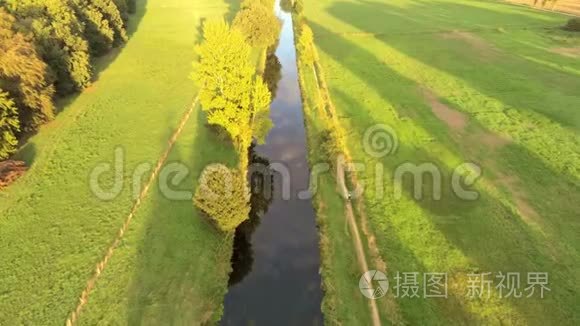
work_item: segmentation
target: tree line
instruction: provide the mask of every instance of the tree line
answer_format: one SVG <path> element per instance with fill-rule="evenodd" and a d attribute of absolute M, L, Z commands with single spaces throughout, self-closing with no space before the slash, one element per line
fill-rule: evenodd
<path fill-rule="evenodd" d="M 19 137 L 24 134 L 36 131 L 40 125 L 52 119 L 55 113 L 54 98 L 66 96 L 81 90 L 89 85 L 93 76 L 93 59 L 104 54 L 127 40 L 126 28 L 129 17 L 136 9 L 136 0 L 0 0 L 0 160 L 6 159 L 16 150 Z"/>
<path fill-rule="evenodd" d="M 207 122 L 230 140 L 238 155 L 238 167 L 232 169 L 220 164 L 206 168 L 200 177 L 194 198 L 195 205 L 213 220 L 220 231 L 231 232 L 249 217 L 250 209 L 250 191 L 247 180 L 249 149 L 253 143 L 264 139 L 272 125 L 269 115 L 269 107 L 273 96 L 263 76 L 258 73 L 252 55 L 253 49 L 262 50 L 272 47 L 278 40 L 281 24 L 273 11 L 274 0 L 244 0 L 231 26 L 223 20 L 206 22 L 203 28 L 203 42 L 195 48 L 200 61 L 194 63 L 194 70 L 192 77 L 200 88 L 199 97 L 202 109 L 206 114 Z"/>

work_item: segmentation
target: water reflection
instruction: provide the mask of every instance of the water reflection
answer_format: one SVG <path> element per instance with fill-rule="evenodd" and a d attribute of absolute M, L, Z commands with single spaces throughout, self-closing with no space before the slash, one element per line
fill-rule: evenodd
<path fill-rule="evenodd" d="M 234 251 L 231 259 L 232 269 L 228 285 L 232 286 L 242 281 L 247 274 L 251 271 L 254 260 L 251 241 L 253 233 L 260 223 L 261 218 L 266 214 L 273 199 L 273 174 L 269 167 L 270 163 L 267 158 L 258 154 L 255 150 L 255 145 L 252 145 L 249 151 L 249 156 L 250 165 L 256 167 L 260 167 L 261 171 L 255 171 L 249 177 L 251 196 L 250 202 L 251 208 L 249 219 L 242 223 L 236 230 L 234 241 Z"/>
<path fill-rule="evenodd" d="M 282 78 L 282 66 L 278 58 L 275 53 L 269 53 L 267 57 L 265 71 L 263 77 L 272 95 L 272 99 L 276 98 L 278 88 L 278 84 Z"/>
<path fill-rule="evenodd" d="M 274 179 L 259 179 L 253 179 L 251 186 L 264 196 L 253 196 L 251 220 L 242 226 L 236 241 L 236 257 L 244 260 L 235 263 L 235 269 L 229 289 L 224 301 L 224 311 L 220 325 L 301 325 L 324 324 L 321 309 L 322 296 L 320 269 L 319 239 L 316 225 L 314 208 L 311 201 L 292 198 L 285 200 L 277 193 L 285 191 L 276 165 L 282 164 L 289 169 L 294 190 L 303 190 L 308 186 L 310 173 L 307 162 L 307 152 L 306 136 L 297 71 L 292 20 L 289 14 L 281 10 L 279 0 L 277 0 L 275 11 L 283 25 L 279 41 L 275 51 L 276 58 L 269 56 L 270 67 L 266 73 L 270 81 L 280 80 L 276 86 L 269 116 L 274 125 L 263 142 L 253 149 L 269 161 L 269 170 Z M 274 189 L 268 190 L 275 183 Z M 265 197 L 269 192 L 271 196 Z"/>
<path fill-rule="evenodd" d="M 296 0 L 281 0 L 280 3 L 280 9 L 286 13 L 292 13 L 294 4 L 292 3 Z"/>

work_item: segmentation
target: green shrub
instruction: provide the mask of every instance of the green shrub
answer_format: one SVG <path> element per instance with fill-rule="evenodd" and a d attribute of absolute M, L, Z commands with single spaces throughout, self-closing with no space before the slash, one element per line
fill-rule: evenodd
<path fill-rule="evenodd" d="M 303 21 L 300 25 L 299 33 L 300 33 L 297 46 L 297 50 L 300 55 L 299 57 L 302 62 L 306 65 L 311 65 L 315 62 L 314 46 L 313 33 L 311 29 Z"/>
<path fill-rule="evenodd" d="M 569 31 L 580 32 L 580 18 L 574 18 L 570 19 L 564 29 Z"/>
<path fill-rule="evenodd" d="M 336 161 L 339 156 L 342 152 L 342 150 L 339 141 L 339 137 L 335 130 L 331 129 L 326 129 L 321 131 L 319 139 L 320 139 L 320 147 L 322 155 L 330 160 L 329 162 L 333 168 L 336 168 Z"/>
<path fill-rule="evenodd" d="M 294 11 L 298 16 L 302 16 L 303 15 L 304 7 L 303 0 L 295 0 L 294 5 Z"/>
<path fill-rule="evenodd" d="M 210 218 L 218 229 L 223 232 L 232 232 L 243 222 L 248 219 L 250 211 L 250 191 L 247 185 L 245 176 L 240 174 L 238 170 L 231 169 L 222 164 L 213 164 L 205 168 L 199 180 L 198 187 L 195 193 L 194 202 L 197 207 Z"/>

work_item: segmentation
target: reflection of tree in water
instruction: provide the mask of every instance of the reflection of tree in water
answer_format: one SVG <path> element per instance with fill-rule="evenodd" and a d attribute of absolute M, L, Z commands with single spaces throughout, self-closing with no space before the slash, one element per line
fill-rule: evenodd
<path fill-rule="evenodd" d="M 280 3 L 280 7 L 284 12 L 288 13 L 292 13 L 293 9 L 293 0 L 281 0 Z"/>
<path fill-rule="evenodd" d="M 282 67 L 274 52 L 268 52 L 265 69 L 263 74 L 263 78 L 271 94 L 272 101 L 275 99 L 279 81 L 281 80 L 281 69 Z M 273 123 L 270 117 L 270 114 L 268 110 L 263 110 L 254 117 L 254 124 L 253 135 L 258 144 L 262 144 L 266 142 L 266 138 L 273 126 Z"/>
<path fill-rule="evenodd" d="M 267 84 L 269 91 L 270 89 L 272 99 L 276 98 L 276 94 L 278 89 L 278 84 L 282 78 L 282 74 L 281 72 L 282 66 L 277 56 L 273 53 L 268 53 L 265 70 L 263 76 L 264 80 Z"/>
<path fill-rule="evenodd" d="M 250 176 L 249 180 L 251 189 L 251 209 L 249 219 L 242 223 L 236 230 L 234 241 L 234 249 L 231 261 L 232 267 L 229 282 L 230 287 L 242 281 L 247 274 L 251 271 L 253 264 L 253 251 L 251 241 L 252 235 L 260 223 L 261 217 L 265 215 L 272 201 L 273 195 L 273 176 L 269 168 L 270 163 L 268 159 L 257 154 L 254 149 L 255 145 L 252 145 L 249 152 L 250 158 Z"/>

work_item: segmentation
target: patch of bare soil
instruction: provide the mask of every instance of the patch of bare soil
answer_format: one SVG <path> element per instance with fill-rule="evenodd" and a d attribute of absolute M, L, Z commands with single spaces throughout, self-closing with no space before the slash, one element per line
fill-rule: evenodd
<path fill-rule="evenodd" d="M 422 86 L 420 90 L 424 98 L 430 106 L 437 118 L 443 122 L 460 136 L 455 138 L 458 142 L 466 147 L 468 151 L 472 152 L 475 149 L 479 149 L 483 146 L 487 150 L 497 150 L 510 143 L 511 143 L 511 139 L 502 136 L 479 128 L 472 130 L 471 129 L 469 134 L 464 133 L 465 128 L 469 122 L 469 118 L 467 114 L 453 109 L 441 102 L 437 95 L 430 90 Z"/>
<path fill-rule="evenodd" d="M 452 31 L 450 32 L 442 33 L 441 36 L 443 39 L 460 41 L 468 45 L 470 49 L 480 57 L 484 59 L 492 59 L 498 56 L 499 50 L 482 38 L 472 33 L 463 31 Z"/>
<path fill-rule="evenodd" d="M 511 139 L 502 136 L 479 128 L 467 134 L 463 131 L 469 121 L 468 116 L 461 112 L 454 110 L 443 104 L 433 92 L 426 88 L 420 88 L 424 97 L 430 105 L 434 113 L 439 119 L 447 124 L 452 130 L 457 131 L 455 138 L 468 154 L 476 156 L 477 152 L 483 148 L 488 152 L 494 152 L 511 143 Z M 511 176 L 500 173 L 500 169 L 496 166 L 494 161 L 488 157 L 486 166 L 496 172 L 499 176 L 495 182 L 496 186 L 500 185 L 506 188 L 512 195 L 514 199 L 514 203 L 522 216 L 528 222 L 538 223 L 540 216 L 529 203 L 525 194 L 519 186 L 520 182 L 515 176 Z"/>
<path fill-rule="evenodd" d="M 487 147 L 488 149 L 495 150 L 499 149 L 511 143 L 512 140 L 490 132 L 481 130 L 482 131 L 476 132 L 473 136 L 473 141 L 479 142 Z"/>
<path fill-rule="evenodd" d="M 508 191 L 512 194 L 515 205 L 523 219 L 528 223 L 533 223 L 537 224 L 540 219 L 540 215 L 536 211 L 531 205 L 528 200 L 526 195 L 519 185 L 520 183 L 519 179 L 513 175 L 507 175 L 499 173 L 497 178 L 496 183 L 508 189 Z"/>
<path fill-rule="evenodd" d="M 550 49 L 550 53 L 551 52 L 562 55 L 563 56 L 574 58 L 580 58 L 580 47 L 572 47 L 568 48 L 562 47 L 564 48 L 554 48 Z"/>
<path fill-rule="evenodd" d="M 28 168 L 26 166 L 24 162 L 20 161 L 6 160 L 8 161 L 0 162 L 0 190 L 7 187 L 14 182 L 23 175 L 25 174 Z"/>
<path fill-rule="evenodd" d="M 463 131 L 469 120 L 466 114 L 463 113 L 450 108 L 439 100 L 439 99 L 433 92 L 426 88 L 421 88 L 422 95 L 430 105 L 433 112 L 438 118 L 454 131 Z"/>
<path fill-rule="evenodd" d="M 83 92 L 91 93 L 95 91 L 97 87 L 96 87 L 94 83 L 92 84 L 91 84 L 83 90 L 85 91 Z"/>

